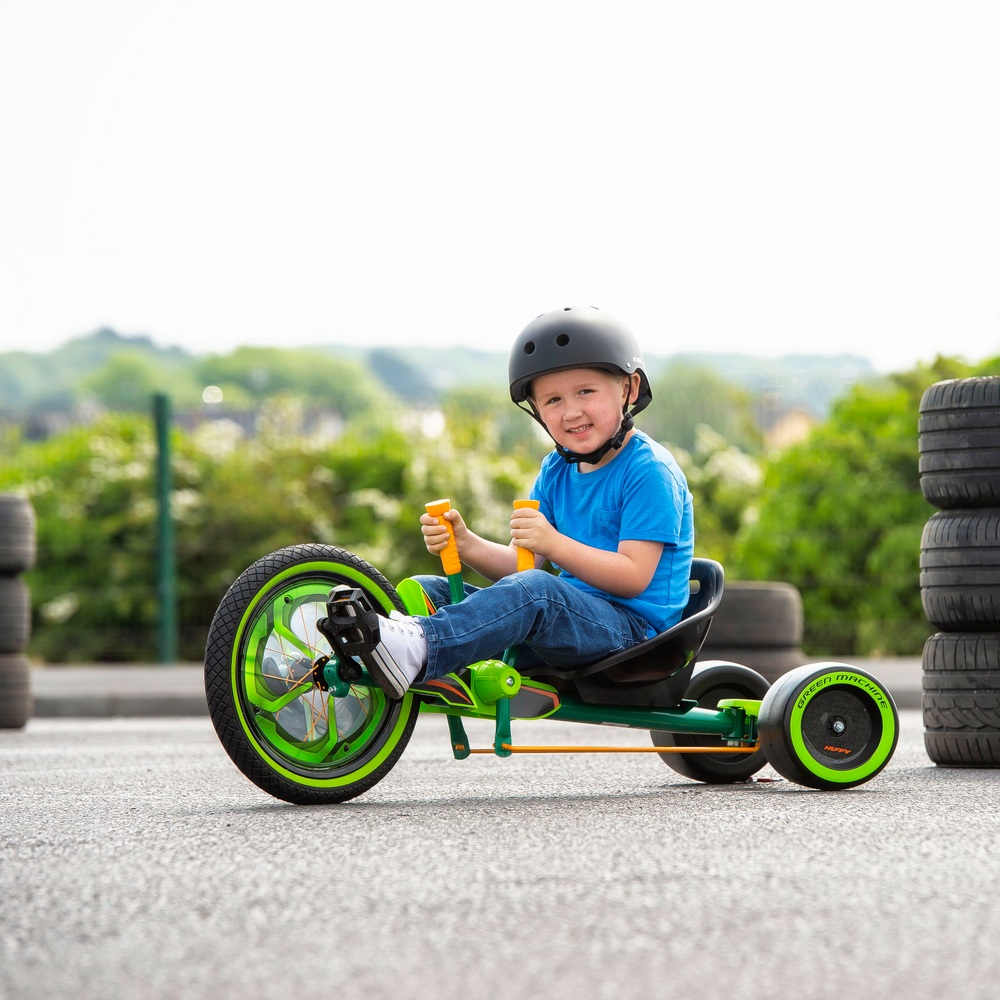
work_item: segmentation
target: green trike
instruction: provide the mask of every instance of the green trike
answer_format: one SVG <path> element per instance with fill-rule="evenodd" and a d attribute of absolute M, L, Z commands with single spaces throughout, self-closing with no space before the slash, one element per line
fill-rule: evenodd
<path fill-rule="evenodd" d="M 240 771 L 263 790 L 280 799 L 299 804 L 334 804 L 362 794 L 385 776 L 403 753 L 420 712 L 446 715 L 455 759 L 486 752 L 501 758 L 528 752 L 653 752 L 684 777 L 715 784 L 747 781 L 768 763 L 784 778 L 815 789 L 846 789 L 869 781 L 887 765 L 898 740 L 898 715 L 890 694 L 871 673 L 836 661 L 804 665 L 783 675 L 771 686 L 756 670 L 724 661 L 698 662 L 698 656 L 724 592 L 724 573 L 717 561 L 694 559 L 690 599 L 680 624 L 626 651 L 571 671 L 548 666 L 527 674 L 503 659 L 481 661 L 442 677 L 414 685 L 401 700 L 388 699 L 350 650 L 366 630 L 377 629 L 376 609 L 420 615 L 432 612 L 417 581 L 407 579 L 395 587 L 369 563 L 340 547 L 316 543 L 285 547 L 255 562 L 233 583 L 214 616 L 206 646 L 205 679 L 210 716 L 223 746 Z M 513 740 L 512 723 L 527 719 L 569 721 L 650 731 L 652 745 L 630 748 L 599 746 L 520 746 Z M 491 747 L 471 748 L 462 719 L 466 718 L 491 720 L 495 731 Z M 330 625 L 347 611 L 358 627 Z"/>

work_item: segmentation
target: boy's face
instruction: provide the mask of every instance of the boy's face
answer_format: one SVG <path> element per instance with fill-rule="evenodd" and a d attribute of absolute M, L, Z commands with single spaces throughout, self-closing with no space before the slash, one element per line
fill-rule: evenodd
<path fill-rule="evenodd" d="M 570 450 L 585 454 L 603 446 L 618 430 L 621 424 L 623 407 L 638 390 L 639 376 L 617 376 L 605 370 L 580 368 L 537 376 L 531 386 L 531 398 L 548 432 L 557 443 Z"/>

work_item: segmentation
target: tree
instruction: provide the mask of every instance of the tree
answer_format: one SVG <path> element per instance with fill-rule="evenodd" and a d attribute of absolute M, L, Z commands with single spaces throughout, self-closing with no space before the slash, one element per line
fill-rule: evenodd
<path fill-rule="evenodd" d="M 438 439 L 368 420 L 333 440 L 298 432 L 294 400 L 278 396 L 259 417 L 259 433 L 251 437 L 230 420 L 208 420 L 189 434 L 177 426 L 172 431 L 173 489 L 171 500 L 176 543 L 180 656 L 200 660 L 212 615 L 232 581 L 251 563 L 275 549 L 300 542 L 319 541 L 340 545 L 368 560 L 393 581 L 418 572 L 440 573 L 440 561 L 425 551 L 418 523 L 426 501 L 450 494 L 478 529 L 503 539 L 512 500 L 530 485 L 531 471 L 524 461 L 485 450 L 467 455 L 456 450 L 447 432 Z M 148 415 L 106 414 L 95 422 L 36 442 L 20 441 L 12 431 L 2 443 L 6 460 L 0 467 L 0 491 L 21 491 L 32 499 L 38 522 L 38 562 L 28 576 L 33 601 L 32 655 L 48 661 L 141 661 L 153 659 L 159 610 L 156 583 L 155 441 Z"/>
<path fill-rule="evenodd" d="M 919 589 L 919 552 L 922 527 L 932 512 L 920 492 L 918 466 L 918 409 L 923 390 L 937 380 L 965 375 L 968 369 L 956 360 L 938 358 L 932 366 L 892 376 L 880 383 L 857 385 L 835 404 L 829 420 L 814 431 L 807 441 L 786 451 L 767 466 L 760 502 L 739 536 L 731 571 L 735 578 L 789 581 L 802 592 L 806 627 L 805 645 L 820 655 L 917 654 L 930 629 L 922 612 Z"/>
<path fill-rule="evenodd" d="M 328 406 L 348 417 L 385 406 L 386 402 L 399 403 L 390 391 L 377 383 L 365 368 L 356 362 L 337 359 L 323 352 L 304 349 L 290 349 L 242 347 L 225 356 L 216 355 L 197 361 L 195 369 L 203 384 L 220 386 L 226 405 L 256 406 L 267 399 L 280 394 L 292 394 L 308 405 Z"/>
<path fill-rule="evenodd" d="M 404 358 L 395 350 L 377 348 L 368 353 L 367 366 L 377 379 L 392 392 L 412 405 L 427 404 L 433 402 L 437 394 L 434 387 L 423 372 Z"/>
<path fill-rule="evenodd" d="M 191 405 L 200 400 L 201 391 L 191 373 L 184 367 L 168 365 L 148 354 L 132 349 L 125 349 L 107 359 L 99 369 L 83 380 L 82 387 L 108 409 L 118 411 L 148 411 L 153 393 L 168 392 L 177 404 Z"/>
<path fill-rule="evenodd" d="M 727 441 L 709 426 L 703 424 L 695 429 L 695 445 L 690 453 L 674 447 L 673 452 L 684 471 L 693 497 L 697 555 L 715 559 L 725 566 L 730 564 L 734 545 L 746 511 L 753 505 L 760 493 L 763 475 L 758 461 Z"/>
<path fill-rule="evenodd" d="M 705 367 L 676 362 L 652 383 L 653 403 L 640 417 L 642 428 L 657 440 L 670 443 L 687 451 L 695 449 L 699 427 L 708 426 L 732 444 L 744 451 L 755 453 L 760 450 L 761 434 L 753 413 L 753 397 L 749 392 L 733 384 Z"/>

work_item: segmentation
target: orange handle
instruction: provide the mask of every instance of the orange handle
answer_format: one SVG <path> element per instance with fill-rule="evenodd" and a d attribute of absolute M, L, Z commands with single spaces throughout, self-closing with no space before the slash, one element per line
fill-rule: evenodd
<path fill-rule="evenodd" d="M 450 499 L 441 499 L 425 504 L 427 512 L 438 519 L 446 528 L 449 536 L 449 540 L 445 548 L 441 551 L 440 556 L 445 573 L 450 576 L 461 572 L 461 564 L 452 524 L 443 516 L 445 512 L 451 509 Z"/>
<path fill-rule="evenodd" d="M 532 551 L 524 547 L 516 546 L 517 552 L 517 571 L 522 571 L 535 568 L 535 557 Z M 514 510 L 528 508 L 538 510 L 540 501 L 527 499 L 528 500 L 515 500 L 513 504 Z"/>

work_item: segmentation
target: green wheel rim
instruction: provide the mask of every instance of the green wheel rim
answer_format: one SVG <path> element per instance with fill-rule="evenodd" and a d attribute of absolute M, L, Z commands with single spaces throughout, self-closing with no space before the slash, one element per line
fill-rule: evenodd
<path fill-rule="evenodd" d="M 230 668 L 230 683 L 240 728 L 263 762 L 277 773 L 299 785 L 326 789 L 353 784 L 372 773 L 389 757 L 408 725 L 410 698 L 390 702 L 379 688 L 353 684 L 348 695 L 338 699 L 312 683 L 312 665 L 318 656 L 331 654 L 329 643 L 316 629 L 316 621 L 325 614 L 326 597 L 333 584 L 347 582 L 359 586 L 388 611 L 395 607 L 390 596 L 375 586 L 371 578 L 348 565 L 338 564 L 333 572 L 329 562 L 306 562 L 291 566 L 271 578 L 246 608 L 236 631 Z"/>
<path fill-rule="evenodd" d="M 895 746 L 896 722 L 890 697 L 871 677 L 848 671 L 827 673 L 813 680 L 797 697 L 788 717 L 789 734 L 797 759 L 807 771 L 832 784 L 860 783 L 883 767 Z M 839 719 L 846 720 L 844 734 L 837 734 L 833 728 Z"/>

